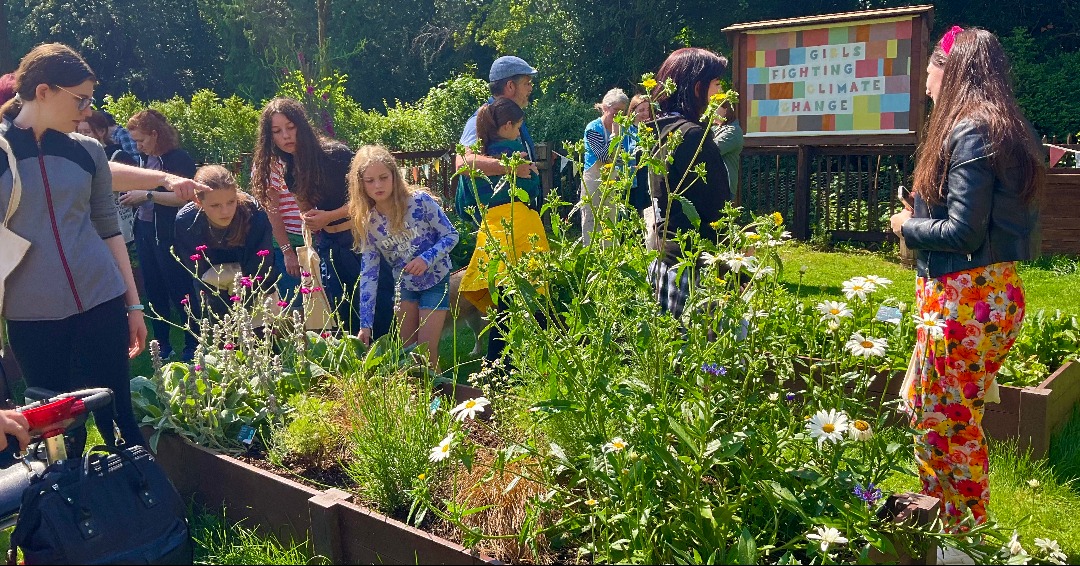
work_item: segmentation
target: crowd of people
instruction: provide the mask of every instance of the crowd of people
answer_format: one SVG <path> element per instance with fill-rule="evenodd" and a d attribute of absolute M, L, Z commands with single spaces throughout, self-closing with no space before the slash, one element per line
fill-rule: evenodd
<path fill-rule="evenodd" d="M 259 121 L 250 185 L 245 191 L 230 171 L 215 165 L 199 167 L 180 146 L 177 132 L 158 111 L 141 110 L 122 126 L 93 107 L 96 76 L 78 53 L 61 44 L 43 44 L 26 55 L 10 80 L 13 97 L 3 107 L 0 201 L 6 208 L 4 231 L 30 242 L 25 255 L 3 265 L 7 292 L 0 295 L 9 342 L 28 384 L 60 391 L 104 385 L 129 400 L 128 361 L 145 347 L 147 330 L 126 243 L 134 241 L 145 298 L 155 314 L 151 322 L 163 356 L 192 360 L 200 312 L 223 312 L 233 299 L 232 282 L 243 277 L 261 295 L 277 293 L 286 305 L 305 276 L 296 248 L 308 245 L 318 253 L 320 278 L 342 329 L 367 342 L 390 331 L 396 315 L 404 343 L 426 342 L 431 365 L 438 366 L 438 344 L 450 302 L 451 252 L 460 237 L 436 196 L 406 182 L 391 152 L 376 145 L 354 150 L 314 129 L 298 101 L 281 98 L 268 102 Z M 957 522 L 969 509 L 982 522 L 989 495 L 986 446 L 981 424 L 985 396 L 1024 319 L 1024 294 L 1015 263 L 1037 255 L 1037 196 L 1043 159 L 1009 85 L 1005 57 L 997 38 L 984 30 L 953 28 L 937 43 L 927 67 L 926 93 L 934 102 L 914 176 L 914 198 L 892 220 L 892 230 L 917 252 L 917 314 L 942 321 L 943 334 L 919 330 L 906 396 L 914 427 L 926 432 L 915 440 L 924 491 L 943 500 L 946 520 Z M 620 207 L 602 181 L 614 169 L 632 168 L 639 154 L 636 129 L 647 123 L 662 143 L 676 135 L 683 141 L 672 151 L 666 175 L 637 167 L 625 203 L 644 218 L 648 247 L 657 253 L 647 272 L 660 310 L 680 317 L 697 283 L 698 269 L 680 268 L 679 234 L 691 231 L 715 240 L 715 222 L 738 186 L 742 133 L 735 108 L 723 105 L 715 122 L 703 116 L 728 70 L 727 58 L 702 48 L 679 48 L 658 69 L 652 91 L 631 96 L 612 88 L 596 106 L 600 116 L 584 128 L 585 152 L 579 210 L 584 245 L 604 245 L 601 226 L 615 218 Z M 457 163 L 477 173 L 459 176 L 454 209 L 477 233 L 477 248 L 461 279 L 460 294 L 497 321 L 507 308 L 501 292 L 488 293 L 488 240 L 496 239 L 510 262 L 548 249 L 535 149 L 525 118 L 537 70 L 518 57 L 504 55 L 489 68 L 490 97 L 465 124 Z M 119 402 L 116 427 L 128 442 L 142 441 L 129 402 Z M 506 345 L 497 324 L 488 329 L 488 360 L 503 358 Z M 4 412 L 0 426 L 25 442 L 25 420 Z M 169 329 L 188 325 L 180 354 L 171 351 Z M 701 218 L 695 223 L 679 203 L 690 200 Z M 112 428 L 98 426 L 108 441 Z M 114 417 L 97 414 L 99 424 Z"/>

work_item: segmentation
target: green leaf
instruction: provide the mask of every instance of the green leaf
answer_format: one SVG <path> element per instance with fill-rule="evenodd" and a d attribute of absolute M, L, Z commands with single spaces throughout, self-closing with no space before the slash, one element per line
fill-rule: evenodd
<path fill-rule="evenodd" d="M 753 535 L 746 526 L 742 530 L 734 550 L 734 563 L 750 565 L 758 563 L 757 556 L 757 545 Z"/>
<path fill-rule="evenodd" d="M 701 222 L 700 216 L 696 208 L 691 201 L 681 195 L 672 195 L 672 197 L 680 203 L 682 207 L 682 211 L 691 222 L 695 229 L 699 229 Z"/>

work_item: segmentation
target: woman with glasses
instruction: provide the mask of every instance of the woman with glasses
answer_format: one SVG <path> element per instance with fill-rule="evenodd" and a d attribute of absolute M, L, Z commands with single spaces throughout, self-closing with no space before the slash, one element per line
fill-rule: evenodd
<path fill-rule="evenodd" d="M 13 116 L 0 122 L 0 136 L 6 141 L 0 162 L 0 206 L 5 217 L 12 208 L 7 228 L 31 244 L 19 262 L 0 265 L 6 275 L 2 309 L 12 349 L 28 385 L 64 392 L 92 386 L 109 387 L 116 393 L 116 421 L 127 444 L 143 443 L 130 403 L 128 360 L 144 349 L 147 331 L 127 252 L 118 223 L 109 163 L 99 142 L 75 133 L 78 124 L 90 114 L 97 77 L 79 54 L 67 46 L 55 43 L 39 45 L 24 56 L 16 73 L 16 97 L 0 108 L 4 116 Z M 99 430 L 106 441 L 114 440 L 111 411 L 95 415 Z"/>

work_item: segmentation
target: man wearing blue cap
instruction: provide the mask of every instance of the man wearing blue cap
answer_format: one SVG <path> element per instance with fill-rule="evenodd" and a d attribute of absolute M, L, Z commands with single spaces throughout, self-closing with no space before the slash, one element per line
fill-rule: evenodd
<path fill-rule="evenodd" d="M 493 103 L 496 98 L 507 98 L 513 101 L 523 109 L 528 105 L 533 86 L 532 80 L 537 71 L 521 58 L 514 56 L 502 56 L 494 61 L 489 72 L 489 84 L 492 95 L 487 102 Z M 486 175 L 491 176 L 499 176 L 509 173 L 498 158 L 475 153 L 466 148 L 465 154 L 456 156 L 456 164 L 459 169 L 467 161 Z M 520 177 L 526 177 L 537 168 L 530 162 L 535 161 L 534 143 L 524 123 L 521 128 L 521 140 L 528 153 L 530 163 L 520 165 L 515 173 Z M 468 120 L 459 142 L 467 148 L 478 142 L 476 122 L 478 109 Z"/>

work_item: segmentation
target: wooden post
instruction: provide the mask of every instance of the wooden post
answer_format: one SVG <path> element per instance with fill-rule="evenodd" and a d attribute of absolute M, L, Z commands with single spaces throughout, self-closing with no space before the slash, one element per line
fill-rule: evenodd
<path fill-rule="evenodd" d="M 810 182 L 810 161 L 813 150 L 811 146 L 800 144 L 797 150 L 797 167 L 794 200 L 793 236 L 797 239 L 804 240 L 809 240 L 811 233 L 809 224 L 811 191 Z"/>

